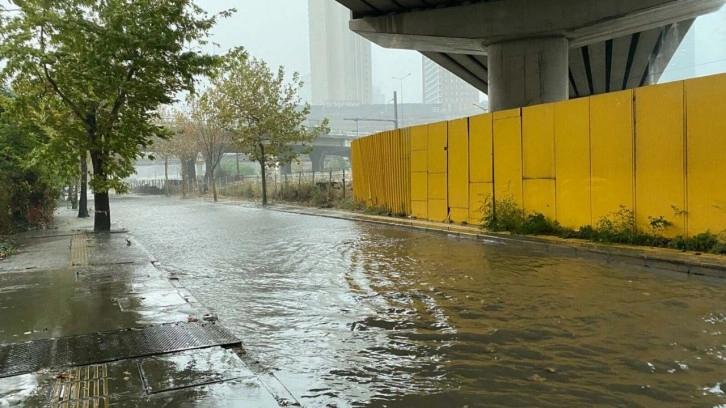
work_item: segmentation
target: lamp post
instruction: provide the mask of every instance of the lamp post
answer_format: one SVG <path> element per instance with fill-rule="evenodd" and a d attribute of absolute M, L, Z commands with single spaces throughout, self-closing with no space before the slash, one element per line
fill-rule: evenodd
<path fill-rule="evenodd" d="M 403 119 L 403 105 L 404 101 L 403 96 L 403 80 L 411 76 L 411 72 L 401 77 L 394 77 L 392 78 L 400 81 L 401 99 L 400 105 L 401 104 L 399 111 L 400 124 L 402 127 L 404 122 Z"/>

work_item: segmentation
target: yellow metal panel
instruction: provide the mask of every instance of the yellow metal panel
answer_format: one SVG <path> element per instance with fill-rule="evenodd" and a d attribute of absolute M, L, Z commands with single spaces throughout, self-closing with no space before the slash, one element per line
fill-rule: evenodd
<path fill-rule="evenodd" d="M 483 115 L 479 115 L 469 118 L 469 151 L 470 173 L 469 178 L 472 183 L 489 183 L 493 182 L 492 133 L 492 120 L 493 114 L 487 114 Z"/>
<path fill-rule="evenodd" d="M 415 201 L 428 201 L 428 174 L 424 172 L 415 172 L 411 174 L 411 199 Z"/>
<path fill-rule="evenodd" d="M 649 226 L 649 218 L 662 216 L 675 224 L 663 233 L 670 236 L 685 234 L 685 216 L 676 214 L 672 206 L 685 211 L 684 138 L 684 82 L 675 82 L 661 85 L 639 88 L 635 90 L 636 131 L 635 135 L 636 147 L 635 167 L 636 171 L 635 180 L 636 184 L 635 211 L 636 220 L 640 228 L 647 231 Z"/>
<path fill-rule="evenodd" d="M 468 223 L 469 219 L 469 212 L 468 208 L 450 208 L 449 218 L 452 222 L 461 223 Z"/>
<path fill-rule="evenodd" d="M 427 161 L 428 159 L 427 154 L 428 154 L 426 150 L 420 150 L 416 151 L 411 151 L 411 172 L 428 172 L 428 168 Z"/>
<path fill-rule="evenodd" d="M 494 120 L 504 119 L 511 118 L 519 118 L 521 113 L 519 108 L 515 108 L 517 109 L 512 109 L 494 112 L 493 114 Z"/>
<path fill-rule="evenodd" d="M 447 201 L 447 177 L 446 173 L 428 173 L 428 198 Z"/>
<path fill-rule="evenodd" d="M 421 125 L 421 126 L 410 127 L 411 147 L 411 151 L 427 150 L 428 142 L 428 125 Z"/>
<path fill-rule="evenodd" d="M 428 125 L 428 169 L 429 173 L 447 173 L 447 122 L 440 122 Z"/>
<path fill-rule="evenodd" d="M 726 229 L 726 189 L 725 185 L 726 165 L 726 74 L 695 79 L 686 81 L 687 139 L 687 227 L 689 236 L 709 230 L 716 233 Z"/>
<path fill-rule="evenodd" d="M 428 201 L 411 201 L 411 215 L 418 219 L 428 219 Z"/>
<path fill-rule="evenodd" d="M 554 179 L 555 175 L 554 126 L 554 108 L 555 104 L 541 104 L 522 109 L 522 143 L 523 179 Z"/>
<path fill-rule="evenodd" d="M 480 224 L 483 215 L 481 209 L 486 198 L 492 196 L 493 192 L 493 183 L 470 183 L 470 189 L 469 220 L 469 224 Z"/>
<path fill-rule="evenodd" d="M 497 119 L 497 114 L 501 112 L 494 113 L 493 130 L 494 176 L 495 196 L 496 200 L 500 200 L 510 198 L 514 200 L 517 205 L 522 206 L 522 162 L 521 139 L 521 118 L 518 116 L 507 116 L 503 119 Z"/>
<path fill-rule="evenodd" d="M 535 212 L 545 215 L 549 220 L 556 220 L 555 195 L 555 179 L 525 179 L 523 182 L 524 206 L 523 208 L 528 212 L 534 213 Z"/>
<path fill-rule="evenodd" d="M 428 204 L 428 220 L 440 222 L 447 220 L 448 214 L 447 201 L 445 200 L 429 199 Z"/>
<path fill-rule="evenodd" d="M 591 211 L 590 174 L 590 139 L 589 130 L 590 126 L 589 115 L 590 103 L 589 98 L 581 98 L 554 104 L 556 175 L 556 212 L 558 222 L 568 228 L 578 228 L 592 223 Z"/>
<path fill-rule="evenodd" d="M 634 174 L 633 169 L 633 129 L 632 106 L 632 90 L 599 95 L 590 98 L 591 160 L 591 171 L 592 217 L 594 223 L 623 206 L 632 211 L 633 207 Z"/>
<path fill-rule="evenodd" d="M 448 133 L 448 155 L 449 159 L 448 170 L 448 193 L 449 207 L 454 208 L 464 209 L 465 216 L 459 221 L 466 221 L 468 217 L 469 193 L 469 138 L 468 119 L 464 119 L 454 120 L 449 122 Z M 452 219 L 455 216 L 452 210 Z"/>

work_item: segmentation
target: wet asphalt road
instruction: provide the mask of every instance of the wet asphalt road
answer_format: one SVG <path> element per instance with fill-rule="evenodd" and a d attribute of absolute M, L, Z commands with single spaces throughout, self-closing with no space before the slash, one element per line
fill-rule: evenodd
<path fill-rule="evenodd" d="M 560 407 L 565 406 L 719 407 L 726 403 L 726 325 L 725 282 L 569 258 L 557 259 L 529 250 L 357 222 L 282 213 L 242 205 L 150 197 L 120 197 L 112 201 L 112 217 L 162 262 L 163 267 L 175 272 L 200 301 L 218 314 L 223 324 L 307 406 L 447 407 L 506 406 Z"/>

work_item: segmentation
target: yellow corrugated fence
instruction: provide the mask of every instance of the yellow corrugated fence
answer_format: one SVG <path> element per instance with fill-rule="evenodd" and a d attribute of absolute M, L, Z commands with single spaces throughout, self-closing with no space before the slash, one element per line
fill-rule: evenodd
<path fill-rule="evenodd" d="M 400 129 L 393 131 L 389 131 L 352 141 L 351 148 L 353 179 L 353 190 L 355 198 L 370 207 L 386 209 L 395 214 L 411 214 L 411 172 L 410 155 L 411 151 L 410 138 L 411 129 Z"/>
<path fill-rule="evenodd" d="M 714 233 L 726 230 L 726 188 L 723 180 L 726 173 L 726 74 L 713 76 L 498 112 L 382 133 L 356 140 L 352 146 L 355 198 L 370 206 L 385 207 L 396 213 L 404 213 L 428 220 L 479 223 L 482 204 L 487 197 L 497 200 L 510 199 L 529 212 L 538 212 L 571 228 L 592 224 L 622 208 L 633 211 L 638 225 L 646 229 L 651 217 L 663 217 L 673 223 L 665 235 L 692 235 L 709 230 Z"/>

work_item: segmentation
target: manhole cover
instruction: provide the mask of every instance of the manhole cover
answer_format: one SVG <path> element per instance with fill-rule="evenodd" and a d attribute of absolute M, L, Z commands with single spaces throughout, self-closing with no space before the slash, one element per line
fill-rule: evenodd
<path fill-rule="evenodd" d="M 0 378 L 35 372 L 44 368 L 56 368 L 87 365 L 193 349 L 221 346 L 240 346 L 242 342 L 214 322 L 184 322 L 145 327 L 140 329 L 128 329 L 110 332 L 85 334 L 78 336 L 49 339 L 0 346 Z"/>
<path fill-rule="evenodd" d="M 140 371 L 147 393 L 152 394 L 239 379 L 254 381 L 256 377 L 244 364 L 232 350 L 219 348 L 210 348 L 203 350 L 195 350 L 146 358 L 139 362 Z"/>

